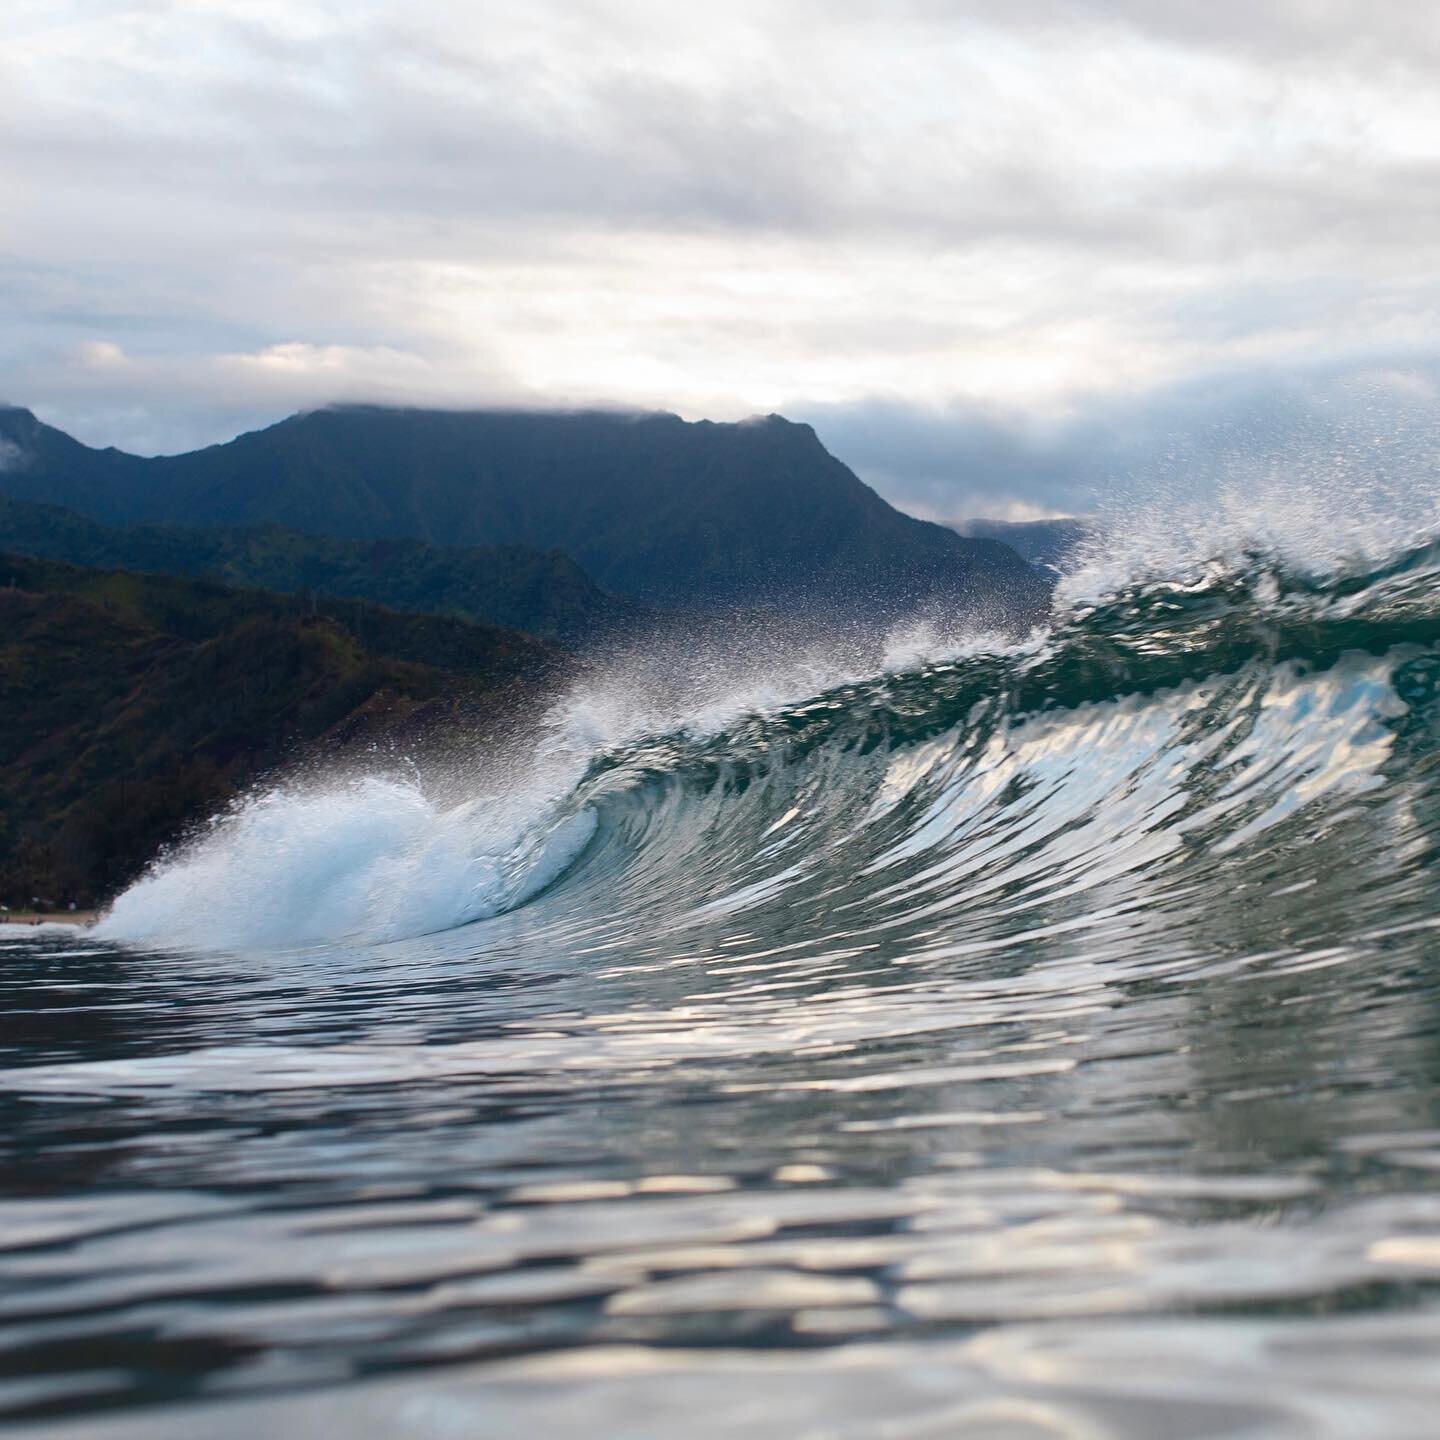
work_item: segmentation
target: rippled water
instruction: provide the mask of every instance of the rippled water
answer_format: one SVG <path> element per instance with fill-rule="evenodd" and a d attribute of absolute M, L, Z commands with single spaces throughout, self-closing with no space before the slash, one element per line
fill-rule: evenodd
<path fill-rule="evenodd" d="M 1130 589 L 1075 611 L 1046 643 L 925 663 L 722 724 L 606 748 L 520 832 L 476 801 L 457 811 L 389 779 L 259 801 L 130 895 L 101 936 L 48 931 L 0 939 L 9 1005 L 0 1062 L 0 1412 L 44 1435 L 555 1436 L 1432 1437 L 1440 1426 L 1440 963 L 1434 855 L 1440 832 L 1440 553 L 1424 548 L 1323 584 L 1258 563 Z M 277 945 L 276 914 L 310 940 Z"/>

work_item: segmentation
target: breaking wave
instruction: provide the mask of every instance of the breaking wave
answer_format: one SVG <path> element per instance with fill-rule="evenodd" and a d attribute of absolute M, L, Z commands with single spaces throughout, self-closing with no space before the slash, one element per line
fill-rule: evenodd
<path fill-rule="evenodd" d="M 1325 907 L 1337 943 L 1388 905 L 1433 909 L 1419 880 L 1435 831 L 1433 767 L 1440 684 L 1440 544 L 1425 542 L 1377 560 L 1330 560 L 1321 571 L 1259 547 L 1118 584 L 1096 567 L 1064 586 L 1054 628 L 1019 645 L 904 637 L 878 672 L 817 682 L 816 666 L 736 687 L 670 717 L 625 710 L 624 676 L 610 682 L 608 712 L 591 687 L 552 715 L 522 773 L 436 789 L 412 775 L 279 788 L 249 799 L 119 897 L 100 933 L 112 939 L 221 948 L 284 947 L 345 937 L 380 942 L 449 929 L 535 905 L 570 936 L 622 926 L 682 946 L 685 929 L 759 907 L 781 916 L 796 945 L 820 944 L 843 921 L 848 943 L 878 943 L 890 952 L 997 945 L 1055 924 L 1111 932 L 1120 950 L 1144 928 L 1226 910 L 1251 891 L 1261 909 L 1315 885 L 1354 903 Z M 1375 856 L 1390 855 L 1383 880 L 1351 896 L 1356 854 Z M 1283 906 L 1286 934 L 1308 913 Z"/>

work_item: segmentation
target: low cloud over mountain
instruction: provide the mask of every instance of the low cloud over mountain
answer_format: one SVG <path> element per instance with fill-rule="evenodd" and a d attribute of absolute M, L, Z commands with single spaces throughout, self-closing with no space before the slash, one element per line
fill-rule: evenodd
<path fill-rule="evenodd" d="M 1077 509 L 1107 471 L 1166 447 L 1172 422 L 1204 421 L 1202 395 L 1266 383 L 1264 368 L 1372 367 L 1362 344 L 1423 375 L 1433 370 L 1440 123 L 1433 72 L 1440 36 L 1426 7 L 1030 0 L 1000 8 L 953 0 L 887 4 L 739 1 L 705 24 L 658 0 L 487 6 L 487 24 L 454 0 L 279 7 L 220 0 L 178 7 L 21 0 L 0 57 L 0 179 L 11 202 L 0 268 L 0 367 L 9 397 L 94 444 L 173 453 L 334 399 L 457 404 L 620 404 L 725 420 L 770 411 L 826 418 L 826 437 L 899 502 L 946 514 L 970 505 Z M 952 456 L 994 477 L 988 495 L 949 490 Z"/>

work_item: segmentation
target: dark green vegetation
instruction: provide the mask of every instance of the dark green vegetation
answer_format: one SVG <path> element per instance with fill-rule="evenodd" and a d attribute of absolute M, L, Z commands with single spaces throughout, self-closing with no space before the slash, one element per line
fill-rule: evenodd
<path fill-rule="evenodd" d="M 166 577 L 87 569 L 0 553 L 0 900 L 91 904 L 132 878 L 156 850 L 222 806 L 263 771 L 307 748 L 340 754 L 380 744 L 421 744 L 436 722 L 462 720 L 475 736 L 497 733 L 511 715 L 539 702 L 566 664 L 565 652 L 513 630 L 393 611 L 356 602 L 321 603 Z"/>
<path fill-rule="evenodd" d="M 516 546 L 453 549 L 405 539 L 339 540 L 272 526 L 201 529 L 172 526 L 109 526 L 59 506 L 0 496 L 0 550 L 70 562 L 208 579 L 248 588 L 365 600 L 400 610 L 455 616 L 482 623 L 509 626 L 569 645 L 585 644 L 643 623 L 646 608 L 603 592 L 570 558 L 558 550 L 542 551 Z"/>
<path fill-rule="evenodd" d="M 347 407 L 300 415 L 222 445 L 179 456 L 150 459 L 87 448 L 23 410 L 0 411 L 0 433 L 10 457 L 0 487 L 15 497 L 64 505 L 111 524 L 275 525 L 346 540 L 416 538 L 435 545 L 561 548 L 605 589 L 671 608 L 735 606 L 887 616 L 933 600 L 972 609 L 986 621 L 1044 611 L 1045 585 L 1009 548 L 902 515 L 826 451 L 811 428 L 775 417 L 744 424 L 687 423 L 668 414 L 446 412 Z"/>

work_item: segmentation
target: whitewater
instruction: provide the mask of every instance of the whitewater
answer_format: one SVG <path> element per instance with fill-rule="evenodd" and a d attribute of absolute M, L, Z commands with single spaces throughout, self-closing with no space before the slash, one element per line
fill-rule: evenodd
<path fill-rule="evenodd" d="M 1236 504 L 1099 539 L 1061 585 L 1053 624 L 1026 637 L 915 627 L 876 650 L 844 637 L 759 664 L 652 655 L 586 677 L 505 754 L 289 778 L 248 797 L 154 866 L 91 932 L 0 941 L 12 1004 L 0 1064 L 6 1194 L 0 1200 L 0 1414 L 54 1436 L 448 1435 L 1152 1437 L 1433 1436 L 1440 1396 L 1440 917 L 1440 556 L 1430 503 L 1282 503 L 1250 486 Z"/>

